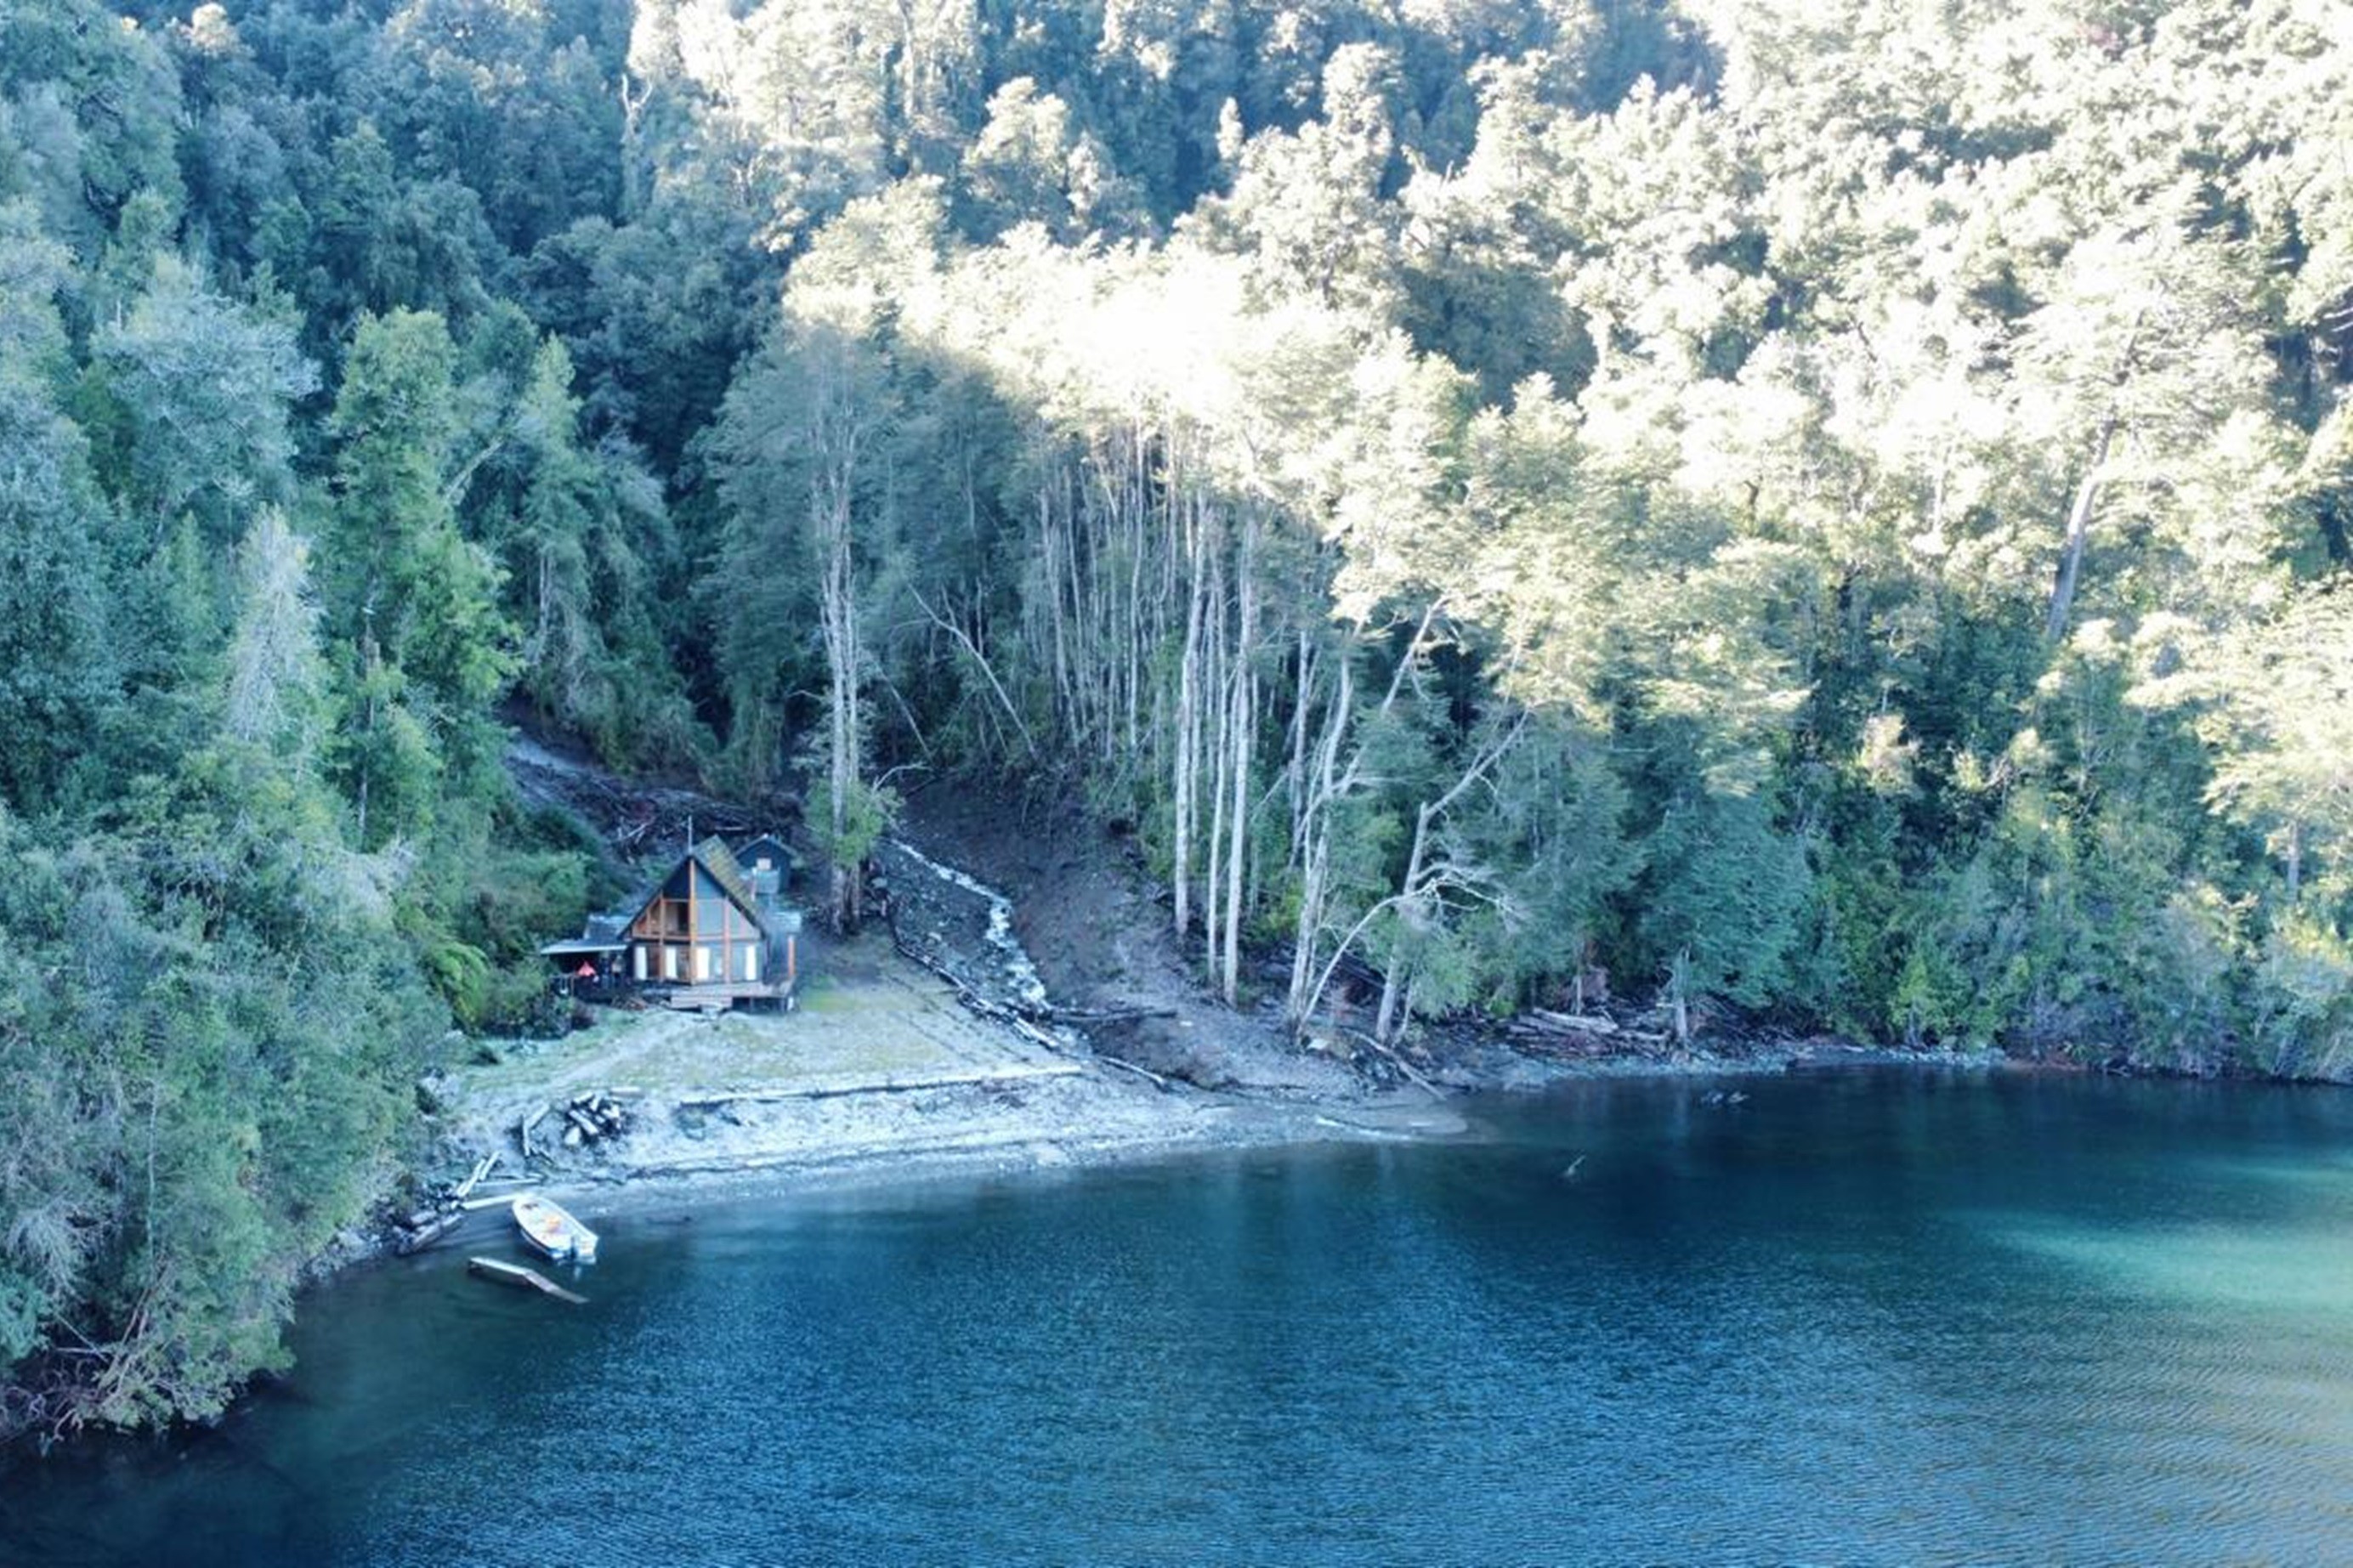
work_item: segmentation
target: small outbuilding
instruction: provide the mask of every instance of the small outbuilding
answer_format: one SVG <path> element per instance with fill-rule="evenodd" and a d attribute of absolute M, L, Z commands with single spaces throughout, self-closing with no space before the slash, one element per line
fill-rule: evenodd
<path fill-rule="evenodd" d="M 789 848 L 774 834 L 763 834 L 736 846 L 733 852 L 746 885 L 764 910 L 781 907 L 795 859 Z"/>

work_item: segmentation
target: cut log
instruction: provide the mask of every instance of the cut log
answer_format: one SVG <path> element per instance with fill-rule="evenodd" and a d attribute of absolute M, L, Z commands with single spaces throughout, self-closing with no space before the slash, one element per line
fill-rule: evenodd
<path fill-rule="evenodd" d="M 565 1111 L 566 1118 L 584 1137 L 592 1139 L 601 1136 L 602 1130 L 589 1113 L 577 1108 Z M 567 1143 L 572 1142 L 567 1134 Z"/>
<path fill-rule="evenodd" d="M 405 1231 L 396 1244 L 396 1250 L 399 1255 L 406 1256 L 420 1251 L 438 1241 L 458 1226 L 462 1216 L 457 1213 L 436 1216 L 421 1226 L 413 1226 Z"/>

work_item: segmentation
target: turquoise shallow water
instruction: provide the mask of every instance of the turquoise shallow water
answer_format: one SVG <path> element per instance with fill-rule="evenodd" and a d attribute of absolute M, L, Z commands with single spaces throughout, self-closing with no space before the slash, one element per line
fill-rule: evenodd
<path fill-rule="evenodd" d="M 576 1310 L 470 1282 L 455 1255 L 360 1271 L 311 1298 L 294 1337 L 298 1370 L 211 1434 L 97 1447 L 0 1474 L 0 1563 L 384 1564 L 863 1563 L 2353 1563 L 2353 1093 L 1886 1071 L 1753 1081 L 1741 1106 L 1704 1105 L 1705 1083 L 1604 1084 L 1481 1109 L 1481 1142 L 1246 1152 L 1079 1174 L 737 1206 L 680 1224 L 617 1216 Z"/>

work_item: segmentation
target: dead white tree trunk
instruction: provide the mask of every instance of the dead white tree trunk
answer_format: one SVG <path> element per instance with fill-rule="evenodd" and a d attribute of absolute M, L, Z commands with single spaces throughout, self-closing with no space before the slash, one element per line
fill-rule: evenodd
<path fill-rule="evenodd" d="M 1240 959 L 1239 933 L 1243 913 L 1249 844 L 1249 796 L 1255 723 L 1255 671 L 1251 656 L 1258 614 L 1257 551 L 1261 525 L 1254 509 L 1244 523 L 1235 573 L 1239 603 L 1237 640 L 1233 665 L 1229 730 L 1231 756 L 1230 847 L 1227 858 L 1226 913 L 1219 993 L 1229 1006 L 1237 1002 Z"/>
<path fill-rule="evenodd" d="M 2066 537 L 2046 619 L 2045 637 L 2054 643 L 2063 636 L 2079 584 L 2082 565 L 2117 423 L 2112 416 L 2098 435 L 2088 466 L 2082 476 L 2070 508 Z"/>
<path fill-rule="evenodd" d="M 1408 867 L 1398 895 L 1398 918 L 1412 931 L 1426 930 L 1433 894 L 1426 863 L 1432 830 L 1457 802 L 1510 751 L 1524 732 L 1528 720 L 1524 711 L 1500 738 L 1478 753 L 1458 780 L 1440 796 L 1419 805 Z M 1385 1045 L 1392 1043 L 1402 1020 L 1399 1005 L 1401 992 L 1409 984 L 1415 956 L 1402 942 L 1385 969 L 1383 988 L 1376 1019 L 1375 1037 Z"/>
<path fill-rule="evenodd" d="M 1206 595 L 1203 522 L 1197 499 L 1189 499 L 1186 507 L 1187 575 L 1187 622 L 1179 670 L 1173 793 L 1174 831 L 1172 885 L 1175 929 L 1180 944 L 1189 936 L 1193 831 L 1198 808 L 1196 789 L 1201 728 L 1198 710 Z"/>
<path fill-rule="evenodd" d="M 1326 719 L 1308 801 L 1302 816 L 1302 896 L 1295 921 L 1293 973 L 1284 1011 L 1286 1022 L 1294 1031 L 1303 1026 L 1320 995 L 1333 965 L 1325 964 L 1319 979 L 1316 961 L 1326 927 L 1330 897 L 1330 841 L 1335 813 L 1361 784 L 1366 753 L 1360 738 L 1345 769 L 1338 768 L 1337 757 L 1354 720 L 1352 648 L 1344 647 L 1335 656 L 1339 668 L 1336 691 Z M 1444 604 L 1436 598 L 1427 607 L 1395 671 L 1377 711 L 1384 715 L 1390 711 L 1429 644 L 1430 631 Z M 1354 936 L 1343 939 L 1342 952 Z"/>

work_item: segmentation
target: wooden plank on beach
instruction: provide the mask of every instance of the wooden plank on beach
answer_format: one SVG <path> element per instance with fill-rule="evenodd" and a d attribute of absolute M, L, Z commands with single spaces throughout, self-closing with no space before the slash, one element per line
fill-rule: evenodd
<path fill-rule="evenodd" d="M 518 1135 L 523 1159 L 527 1163 L 533 1158 L 534 1152 L 532 1138 L 533 1130 L 553 1109 L 552 1105 L 543 1103 L 519 1123 Z"/>
<path fill-rule="evenodd" d="M 496 1165 L 499 1156 L 495 1151 L 486 1155 L 470 1168 L 470 1173 L 455 1189 L 454 1196 L 462 1202 Z"/>
<path fill-rule="evenodd" d="M 468 1271 L 480 1278 L 513 1288 L 530 1289 L 574 1304 L 586 1304 L 588 1299 L 563 1288 L 533 1269 L 483 1257 L 472 1257 L 468 1259 Z"/>
<path fill-rule="evenodd" d="M 924 1089 L 1005 1085 L 1032 1080 L 1078 1076 L 1086 1069 L 1078 1062 L 1029 1064 L 981 1071 L 934 1074 L 719 1092 L 681 1098 L 677 1103 L 682 1108 L 709 1109 L 733 1103 L 772 1103 L 834 1098 L 870 1093 L 896 1093 Z"/>

